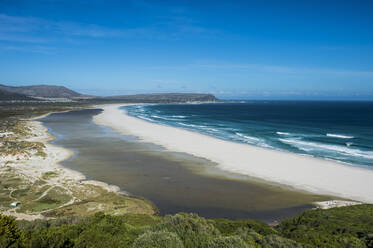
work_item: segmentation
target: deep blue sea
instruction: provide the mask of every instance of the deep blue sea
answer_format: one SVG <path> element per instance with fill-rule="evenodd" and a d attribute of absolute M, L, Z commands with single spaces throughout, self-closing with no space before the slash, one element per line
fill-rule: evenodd
<path fill-rule="evenodd" d="M 157 105 L 136 105 L 123 107 L 128 111 L 129 115 L 137 117 L 148 121 L 190 130 L 213 136 L 221 139 L 253 145 L 261 147 L 285 151 L 333 160 L 354 165 L 373 169 L 373 102 L 355 102 L 279 101 L 248 101 L 237 103 L 187 104 Z"/>

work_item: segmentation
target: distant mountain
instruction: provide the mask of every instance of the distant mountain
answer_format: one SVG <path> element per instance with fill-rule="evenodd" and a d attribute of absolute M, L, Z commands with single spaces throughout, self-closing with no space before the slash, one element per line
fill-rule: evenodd
<path fill-rule="evenodd" d="M 0 85 L 0 90 L 4 91 L 23 95 L 31 97 L 52 98 L 66 98 L 71 99 L 76 98 L 83 97 L 85 96 L 81 94 L 67 88 L 63 86 L 45 85 L 22 86 L 16 87 L 12 86 Z"/>
<path fill-rule="evenodd" d="M 15 100 L 31 100 L 29 101 L 41 100 L 49 102 L 63 101 L 86 100 L 100 102 L 116 102 L 139 103 L 176 103 L 199 102 L 214 102 L 221 101 L 211 94 L 180 93 L 147 94 L 126 95 L 103 97 L 97 97 L 80 94 L 63 86 L 45 85 L 19 86 L 8 86 L 0 84 L 0 100 L 4 101 Z"/>
<path fill-rule="evenodd" d="M 133 102 L 140 103 L 138 102 L 145 103 L 175 103 L 198 102 L 215 102 L 220 101 L 214 95 L 210 94 L 206 94 L 184 93 L 165 93 L 163 94 L 141 94 L 131 95 L 113 96 L 100 98 L 101 100 L 114 101 Z"/>
<path fill-rule="evenodd" d="M 0 88 L 0 101 L 12 101 L 16 100 L 31 101 L 36 99 L 29 97 L 25 95 L 20 94 L 7 91 L 1 90 Z"/>

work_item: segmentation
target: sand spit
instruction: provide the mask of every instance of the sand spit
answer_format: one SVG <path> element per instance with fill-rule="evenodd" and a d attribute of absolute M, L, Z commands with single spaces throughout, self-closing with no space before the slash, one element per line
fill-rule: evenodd
<path fill-rule="evenodd" d="M 267 181 L 277 183 L 317 194 L 332 195 L 361 202 L 373 203 L 373 171 L 315 158 L 308 157 L 290 153 L 261 148 L 245 144 L 241 144 L 222 140 L 213 137 L 190 131 L 149 122 L 127 115 L 125 111 L 118 108 L 126 104 L 100 105 L 104 112 L 94 117 L 95 124 L 108 126 L 123 134 L 138 136 L 143 141 L 160 145 L 171 151 L 182 152 L 207 159 L 218 164 L 221 169 L 231 172 L 246 175 Z"/>
<path fill-rule="evenodd" d="M 13 216 L 19 219 L 31 220 L 45 218 L 44 214 L 51 211 L 56 211 L 56 208 L 52 208 L 45 210 L 37 211 L 28 209 L 52 191 L 57 194 L 61 193 L 65 201 L 60 204 L 57 209 L 61 209 L 79 202 L 83 200 L 90 201 L 88 210 L 78 210 L 85 214 L 94 213 L 97 202 L 101 201 L 94 199 L 106 197 L 118 201 L 122 200 L 118 187 L 97 181 L 87 180 L 85 176 L 79 172 L 63 167 L 60 163 L 73 155 L 73 152 L 62 147 L 56 146 L 50 143 L 51 140 L 55 139 L 42 124 L 35 119 L 42 117 L 40 117 L 27 121 L 25 127 L 30 130 L 29 135 L 23 139 L 24 141 L 39 142 L 44 145 L 44 156 L 31 153 L 0 156 L 0 175 L 13 178 L 21 183 L 17 185 L 13 185 L 9 197 L 15 201 L 20 201 L 21 205 L 16 208 L 2 208 L 2 214 Z M 28 196 L 24 197 L 24 202 L 18 198 L 12 196 L 14 192 L 26 189 L 32 187 L 41 190 L 38 196 L 30 200 Z M 126 198 L 123 208 L 111 211 L 112 203 L 107 201 L 107 212 L 114 214 L 119 214 L 127 211 L 125 204 L 133 207 L 142 206 L 139 200 Z M 152 214 L 152 207 L 145 206 L 143 211 Z M 42 182 L 42 187 L 36 186 Z M 143 213 L 139 207 L 138 213 Z M 84 208 L 83 204 L 80 208 Z M 43 191 L 42 188 L 47 189 Z"/>

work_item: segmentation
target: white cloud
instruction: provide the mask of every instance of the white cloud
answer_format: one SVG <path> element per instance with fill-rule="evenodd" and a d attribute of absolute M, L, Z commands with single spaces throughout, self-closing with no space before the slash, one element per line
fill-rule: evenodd
<path fill-rule="evenodd" d="M 133 38 L 156 39 L 181 39 L 191 34 L 209 37 L 218 33 L 218 30 L 211 30 L 198 25 L 196 21 L 185 16 L 170 16 L 164 17 L 160 16 L 156 17 L 154 23 L 147 25 L 131 28 L 112 28 L 95 24 L 64 21 L 54 21 L 35 17 L 17 16 L 13 16 L 0 13 L 0 40 L 30 43 L 60 42 L 67 38 L 77 38 L 81 37 L 96 38 Z M 141 6 L 146 3 L 145 1 Z"/>

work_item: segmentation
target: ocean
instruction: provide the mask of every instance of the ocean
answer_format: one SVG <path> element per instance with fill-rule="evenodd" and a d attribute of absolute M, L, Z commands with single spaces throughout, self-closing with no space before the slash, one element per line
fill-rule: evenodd
<path fill-rule="evenodd" d="M 135 105 L 122 107 L 132 116 L 156 123 L 186 129 L 229 141 L 243 143 L 270 149 L 278 150 L 331 160 L 354 166 L 373 169 L 373 102 L 343 102 L 321 101 L 244 101 L 232 103 L 181 104 Z"/>

